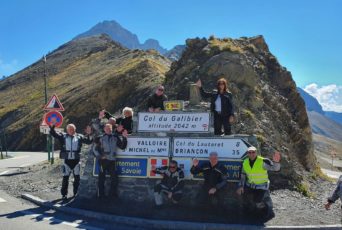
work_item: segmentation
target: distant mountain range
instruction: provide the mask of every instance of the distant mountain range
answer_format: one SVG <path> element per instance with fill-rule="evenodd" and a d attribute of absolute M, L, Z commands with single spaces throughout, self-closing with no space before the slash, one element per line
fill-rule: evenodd
<path fill-rule="evenodd" d="M 297 89 L 301 95 L 305 102 L 306 103 L 306 107 L 308 111 L 314 111 L 320 114 L 324 115 L 326 113 L 323 110 L 322 106 L 319 103 L 317 99 L 312 96 L 304 90 L 298 87 Z"/>
<path fill-rule="evenodd" d="M 181 55 L 185 48 L 185 45 L 178 45 L 173 48 L 168 50 L 160 45 L 158 40 L 154 39 L 147 39 L 144 43 L 140 43 L 138 36 L 130 31 L 121 26 L 118 22 L 112 20 L 110 21 L 104 21 L 97 24 L 91 28 L 87 31 L 76 36 L 73 40 L 77 39 L 97 35 L 106 34 L 110 36 L 113 40 L 119 43 L 123 46 L 129 49 L 136 49 L 147 50 L 152 49 L 156 50 L 161 54 L 165 56 L 174 61 L 179 59 Z"/>
<path fill-rule="evenodd" d="M 305 102 L 308 115 L 311 127 L 313 132 L 317 134 L 322 135 L 342 142 L 342 113 L 335 112 L 329 111 L 324 111 L 319 103 L 316 98 L 315 98 L 309 94 L 304 90 L 300 88 L 296 88 L 301 95 Z"/>

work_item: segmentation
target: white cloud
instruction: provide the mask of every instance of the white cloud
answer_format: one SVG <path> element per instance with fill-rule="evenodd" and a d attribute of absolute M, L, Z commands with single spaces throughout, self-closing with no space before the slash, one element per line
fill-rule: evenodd
<path fill-rule="evenodd" d="M 323 110 L 328 111 L 342 112 L 342 86 L 341 86 L 334 84 L 327 85 L 323 86 L 319 86 L 315 83 L 312 83 L 306 86 L 305 86 L 304 90 L 311 95 L 316 98 L 323 108 Z"/>

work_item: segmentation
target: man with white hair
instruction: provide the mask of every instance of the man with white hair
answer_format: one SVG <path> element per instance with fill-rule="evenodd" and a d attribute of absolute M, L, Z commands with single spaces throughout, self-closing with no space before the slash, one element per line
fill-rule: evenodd
<path fill-rule="evenodd" d="M 87 135 L 85 136 L 76 132 L 76 126 L 73 124 L 68 124 L 66 128 L 67 132 L 66 133 L 62 132 L 55 132 L 55 126 L 50 126 L 50 134 L 60 142 L 61 146 L 60 154 L 60 158 L 64 160 L 62 167 L 63 178 L 61 191 L 62 199 L 67 199 L 68 187 L 70 174 L 73 173 L 74 177 L 73 188 L 73 193 L 75 197 L 77 193 L 80 181 L 80 155 L 82 144 L 91 144 L 93 139 L 89 136 L 92 132 L 90 125 L 89 127 L 88 125 L 85 131 Z"/>
<path fill-rule="evenodd" d="M 252 146 L 247 149 L 248 156 L 243 162 L 240 182 L 237 192 L 238 195 L 244 195 L 244 207 L 245 211 L 253 212 L 256 211 L 255 214 L 263 216 L 268 218 L 274 216 L 273 209 L 272 211 L 273 206 L 272 201 L 270 197 L 269 190 L 269 185 L 270 183 L 268 175 L 268 171 L 280 171 L 280 166 L 281 154 L 276 151 L 273 156 L 273 161 L 267 158 L 262 157 L 257 155 L 257 149 Z"/>
<path fill-rule="evenodd" d="M 110 176 L 110 183 L 109 198 L 117 198 L 117 187 L 118 181 L 116 167 L 116 153 L 119 148 L 124 150 L 127 146 L 127 134 L 128 136 L 127 130 L 123 130 L 122 135 L 113 134 L 112 125 L 108 123 L 104 127 L 104 134 L 96 138 L 94 142 L 95 144 L 93 148 L 94 153 L 99 162 L 100 168 L 99 176 L 98 181 L 98 196 L 101 200 L 105 198 L 105 184 L 106 174 Z"/>
<path fill-rule="evenodd" d="M 223 196 L 222 189 L 226 186 L 227 182 L 227 171 L 224 165 L 218 162 L 218 156 L 217 152 L 211 152 L 209 155 L 209 162 L 205 162 L 200 165 L 198 159 L 193 159 L 193 165 L 190 171 L 194 175 L 198 175 L 199 173 L 203 173 L 204 181 L 203 185 L 202 190 L 199 195 L 202 202 L 206 205 L 213 205 L 211 204 L 222 206 L 223 204 Z"/>

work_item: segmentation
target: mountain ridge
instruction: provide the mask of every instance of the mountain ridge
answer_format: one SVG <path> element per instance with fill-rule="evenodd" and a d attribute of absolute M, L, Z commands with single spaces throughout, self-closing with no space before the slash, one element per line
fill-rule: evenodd
<path fill-rule="evenodd" d="M 166 54 L 167 50 L 161 46 L 157 40 L 151 38 L 146 40 L 144 43 L 140 43 L 138 36 L 125 28 L 118 23 L 114 20 L 108 21 L 110 20 L 106 20 L 99 23 L 92 27 L 88 30 L 74 37 L 74 40 L 77 39 L 97 35 L 102 34 L 106 34 L 110 36 L 114 41 L 118 42 L 125 47 L 131 49 L 144 49 L 142 50 L 154 49 L 162 54 Z"/>

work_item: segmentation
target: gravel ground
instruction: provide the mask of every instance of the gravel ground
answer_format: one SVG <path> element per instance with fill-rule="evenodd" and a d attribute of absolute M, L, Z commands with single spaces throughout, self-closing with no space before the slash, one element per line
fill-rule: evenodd
<path fill-rule="evenodd" d="M 312 198 L 306 197 L 296 191 L 284 190 L 276 190 L 271 192 L 271 196 L 274 204 L 275 217 L 264 224 L 268 225 L 310 225 L 337 224 L 341 223 L 342 214 L 339 201 L 333 205 L 332 210 L 326 211 L 323 206 L 327 198 L 335 187 L 334 183 L 319 179 L 310 181 L 310 186 L 312 194 Z M 61 162 L 57 160 L 55 165 L 51 166 L 48 162 L 22 169 L 21 174 L 0 177 L 0 189 L 5 191 L 11 195 L 18 197 L 23 193 L 30 193 L 46 200 L 57 201 L 60 199 L 60 191 L 61 181 L 60 166 Z M 192 220 L 212 222 L 213 221 L 229 223 L 251 223 L 247 218 L 238 214 L 229 211 L 218 217 L 212 213 L 206 213 L 202 211 L 186 208 L 181 206 L 169 210 L 176 209 L 178 213 L 179 217 L 174 219 Z M 109 212 L 121 215 L 125 214 L 134 215 L 135 211 L 139 209 L 139 204 L 134 204 L 134 209 L 127 208 L 132 206 L 125 204 L 121 204 L 119 200 L 113 204 L 116 208 L 111 208 Z M 151 217 L 161 219 L 169 217 L 167 213 L 160 210 L 153 210 L 151 205 L 151 211 L 145 211 L 143 217 Z M 108 202 L 102 203 L 94 200 L 98 211 L 108 211 Z M 91 203 L 83 204 L 71 201 L 69 205 L 87 208 L 94 208 Z M 71 195 L 72 183 L 72 177 L 71 177 L 69 189 Z"/>

